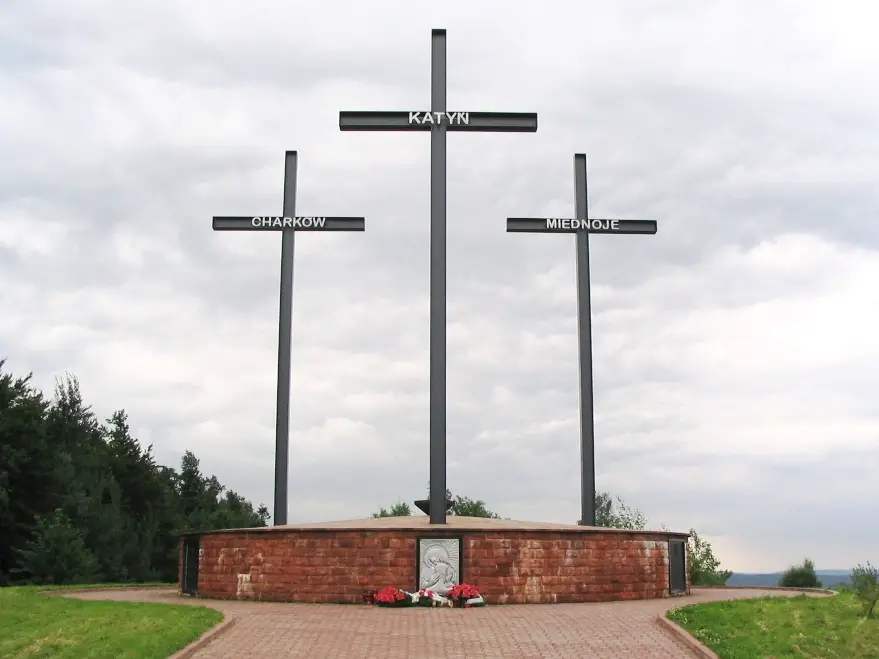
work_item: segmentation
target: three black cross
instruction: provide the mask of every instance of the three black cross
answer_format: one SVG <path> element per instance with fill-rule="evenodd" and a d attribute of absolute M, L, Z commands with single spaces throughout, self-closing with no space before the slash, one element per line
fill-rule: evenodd
<path fill-rule="evenodd" d="M 430 241 L 430 492 L 428 511 L 431 524 L 446 524 L 446 131 L 513 132 L 537 132 L 537 113 L 446 111 L 446 30 L 433 30 L 431 54 L 431 111 L 342 111 L 339 116 L 340 131 L 429 131 L 431 136 Z M 214 230 L 277 231 L 282 232 L 276 431 L 275 493 L 273 525 L 287 524 L 287 498 L 293 262 L 294 235 L 299 231 L 364 231 L 366 221 L 361 217 L 315 217 L 294 215 L 297 152 L 287 152 L 282 216 L 213 217 Z M 507 232 L 577 233 L 577 276 L 579 332 L 581 447 L 581 524 L 594 526 L 594 442 L 588 240 L 589 233 L 656 233 L 656 222 L 636 220 L 589 220 L 586 199 L 586 157 L 578 153 L 575 157 L 575 184 L 576 212 L 574 218 L 507 218 Z"/>

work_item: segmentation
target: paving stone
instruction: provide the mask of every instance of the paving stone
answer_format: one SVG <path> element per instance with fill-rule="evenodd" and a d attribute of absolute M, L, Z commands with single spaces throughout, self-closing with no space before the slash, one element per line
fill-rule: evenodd
<path fill-rule="evenodd" d="M 143 601 L 211 606 L 236 620 L 233 627 L 193 655 L 195 659 L 285 658 L 381 659 L 478 659 L 651 659 L 688 658 L 697 656 L 685 645 L 658 625 L 655 619 L 670 608 L 704 602 L 757 597 L 797 595 L 793 592 L 752 589 L 694 589 L 690 597 L 603 603 L 489 606 L 476 609 L 389 609 L 365 605 L 296 604 L 209 600 L 178 596 L 175 590 L 134 590 L 129 589 L 72 593 L 68 596 L 91 600 Z"/>

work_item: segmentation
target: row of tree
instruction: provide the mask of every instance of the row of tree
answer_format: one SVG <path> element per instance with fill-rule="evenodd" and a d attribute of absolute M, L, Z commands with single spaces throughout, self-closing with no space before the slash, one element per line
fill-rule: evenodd
<path fill-rule="evenodd" d="M 5 362 L 0 359 L 0 586 L 15 583 L 56 583 L 177 581 L 179 534 L 223 528 L 265 527 L 270 514 L 264 505 L 255 508 L 247 499 L 221 485 L 216 476 L 205 477 L 194 454 L 185 452 L 179 470 L 157 464 L 150 445 L 145 448 L 131 435 L 126 413 L 120 409 L 102 423 L 84 402 L 76 378 L 68 375 L 58 381 L 51 400 L 32 385 L 30 375 L 18 378 L 5 370 Z M 614 528 L 645 529 L 646 516 L 605 492 L 596 494 L 596 525 Z M 693 584 L 724 584 L 731 573 L 721 570 L 709 544 L 691 530 L 690 551 Z M 447 492 L 452 515 L 499 518 L 484 502 Z M 399 503 L 374 513 L 375 517 L 411 515 L 409 504 Z"/>
<path fill-rule="evenodd" d="M 177 581 L 178 541 L 180 533 L 221 528 L 266 526 L 269 515 L 265 505 L 255 509 L 249 501 L 200 472 L 199 461 L 190 451 L 184 454 L 179 470 L 157 464 L 150 446 L 145 448 L 131 435 L 126 413 L 120 409 L 102 423 L 83 401 L 76 377 L 66 376 L 57 382 L 53 398 L 49 400 L 31 384 L 31 377 L 16 377 L 5 370 L 5 362 L 0 359 L 0 586 L 15 583 L 55 583 Z"/>
<path fill-rule="evenodd" d="M 688 550 L 690 561 L 691 585 L 725 585 L 732 572 L 720 569 L 720 561 L 715 557 L 710 543 L 698 535 L 695 529 L 691 529 Z M 639 509 L 629 506 L 619 497 L 614 497 L 608 492 L 597 492 L 595 498 L 596 526 L 607 528 L 642 530 L 646 528 L 647 518 Z M 484 501 L 453 494 L 448 489 L 446 499 L 452 503 L 449 511 L 451 515 L 500 519 L 499 515 L 489 509 Z M 413 512 L 406 502 L 399 502 L 387 508 L 382 507 L 378 512 L 373 513 L 372 517 L 410 516 Z"/>

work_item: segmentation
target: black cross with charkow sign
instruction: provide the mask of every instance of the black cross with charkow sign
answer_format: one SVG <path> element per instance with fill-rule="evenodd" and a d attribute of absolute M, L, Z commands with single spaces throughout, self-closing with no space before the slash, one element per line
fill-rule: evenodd
<path fill-rule="evenodd" d="M 296 151 L 286 151 L 285 163 L 284 190 L 282 216 L 214 216 L 212 222 L 213 229 L 217 231 L 280 231 L 282 235 L 281 258 L 278 361 L 276 412 L 276 440 L 273 525 L 287 525 L 288 470 L 291 356 L 294 237 L 298 231 L 365 231 L 365 221 L 363 217 L 295 216 L 296 177 L 298 157 Z"/>
<path fill-rule="evenodd" d="M 586 154 L 574 154 L 575 201 L 575 218 L 507 218 L 507 232 L 550 233 L 575 233 L 577 237 L 576 247 L 577 267 L 580 415 L 581 463 L 581 514 L 580 525 L 595 526 L 594 415 L 592 357 L 590 272 L 589 257 L 589 233 L 604 234 L 657 234 L 657 222 L 648 220 L 590 219 L 588 212 Z"/>
<path fill-rule="evenodd" d="M 431 61 L 431 109 L 422 111 L 340 111 L 339 124 L 341 131 L 425 131 L 431 134 L 430 151 L 430 348 L 429 353 L 430 375 L 430 450 L 430 489 L 428 510 L 431 524 L 446 524 L 446 152 L 446 131 L 477 132 L 537 132 L 537 113 L 447 111 L 446 29 L 433 29 L 432 34 Z"/>

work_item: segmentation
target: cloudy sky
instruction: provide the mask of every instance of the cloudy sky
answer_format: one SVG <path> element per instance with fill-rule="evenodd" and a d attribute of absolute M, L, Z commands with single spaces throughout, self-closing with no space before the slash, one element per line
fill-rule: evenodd
<path fill-rule="evenodd" d="M 874 38 L 879 9 L 867 2 L 743 0 L 718 1 L 394 2 L 151 2 L 5 0 L 0 15 L 0 356 L 47 391 L 65 370 L 79 377 L 84 395 L 102 417 L 124 406 L 136 433 L 165 464 L 178 464 L 184 449 L 196 452 L 205 471 L 257 503 L 272 501 L 280 235 L 211 232 L 211 215 L 280 214 L 285 149 L 300 151 L 298 214 L 366 215 L 366 233 L 299 235 L 296 246 L 289 519 L 294 522 L 365 517 L 382 505 L 424 496 L 428 477 L 428 138 L 425 134 L 340 133 L 339 109 L 428 109 L 430 28 L 448 28 L 449 109 L 538 112 L 537 134 L 454 134 L 449 137 L 448 296 L 448 485 L 513 519 L 572 522 L 579 518 L 576 307 L 573 236 L 505 234 L 506 216 L 572 216 L 574 152 L 587 152 L 593 216 L 656 219 L 657 236 L 599 236 L 592 241 L 598 487 L 643 510 L 654 527 L 695 528 L 710 540 L 726 568 L 772 571 L 810 555 L 822 568 L 845 568 L 876 557 L 879 489 L 879 311 L 879 192 L 879 42 Z"/>

